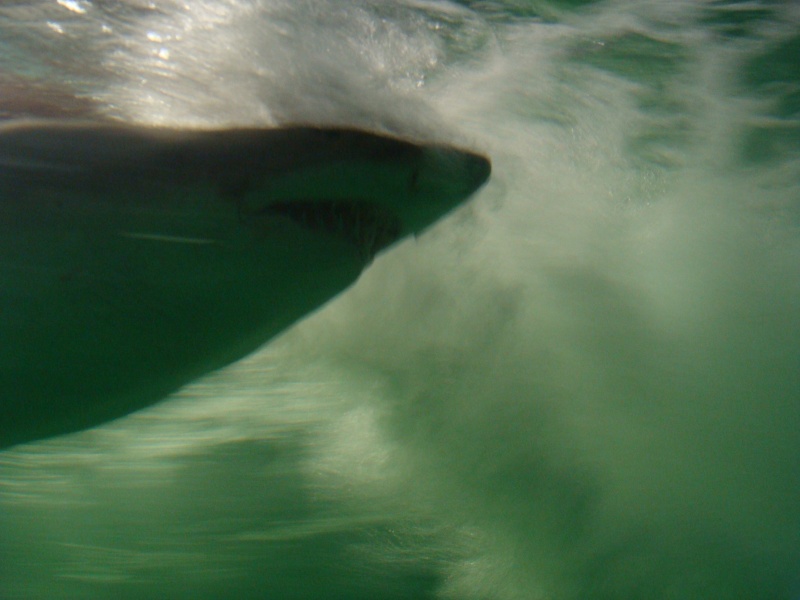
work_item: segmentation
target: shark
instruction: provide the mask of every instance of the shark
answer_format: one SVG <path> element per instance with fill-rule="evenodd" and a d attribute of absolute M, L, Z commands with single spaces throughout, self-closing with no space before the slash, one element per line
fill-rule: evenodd
<path fill-rule="evenodd" d="M 439 143 L 422 143 L 387 134 L 349 128 L 296 125 L 265 128 L 185 129 L 92 121 L 33 118 L 0 122 L 0 449 L 88 429 L 151 406 L 193 380 L 244 357 L 352 285 L 376 255 L 406 237 L 417 235 L 473 195 L 490 178 L 491 162 L 482 154 Z"/>

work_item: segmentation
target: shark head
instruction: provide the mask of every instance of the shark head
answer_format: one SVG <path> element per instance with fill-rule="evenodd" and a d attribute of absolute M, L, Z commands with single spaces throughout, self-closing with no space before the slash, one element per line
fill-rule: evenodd
<path fill-rule="evenodd" d="M 256 215 L 283 215 L 306 227 L 343 236 L 357 247 L 362 258 L 368 262 L 378 253 L 399 239 L 420 233 L 467 198 L 487 180 L 490 170 L 489 162 L 479 155 L 441 146 L 422 147 L 393 140 L 393 156 L 365 155 L 345 160 L 336 159 L 329 164 L 303 169 L 282 179 L 267 193 L 261 195 Z"/>
<path fill-rule="evenodd" d="M 202 215 L 226 222 L 223 213 L 233 207 L 240 222 L 254 227 L 274 219 L 286 219 L 320 234 L 330 234 L 350 241 L 366 261 L 396 240 L 418 234 L 475 192 L 490 176 L 490 162 L 481 155 L 444 145 L 426 145 L 360 130 L 289 127 L 275 129 L 177 130 L 104 124 L 25 122 L 8 124 L 0 130 L 0 165 L 6 185 L 49 187 L 49 196 L 80 195 L 79 205 L 91 201 L 118 210 L 122 204 L 136 213 L 178 210 L 191 220 Z M 155 220 L 151 234 L 169 236 L 168 230 L 181 227 Z"/>
<path fill-rule="evenodd" d="M 0 302 L 0 447 L 85 429 L 151 405 L 193 379 L 243 357 L 351 285 L 376 255 L 404 237 L 420 233 L 475 192 L 489 178 L 489 161 L 478 154 L 443 145 L 423 144 L 358 130 L 293 127 L 275 129 L 177 130 L 76 122 L 18 122 L 0 127 L 0 273 L 4 282 Z"/>
<path fill-rule="evenodd" d="M 316 232 L 337 235 L 351 242 L 366 263 L 377 253 L 399 239 L 420 233 L 476 191 L 489 177 L 490 165 L 487 159 L 477 154 L 441 145 L 424 145 L 355 130 L 328 130 L 305 128 L 290 128 L 271 132 L 270 139 L 263 138 L 265 132 L 235 131 L 243 145 L 233 155 L 236 166 L 231 165 L 220 173 L 220 189 L 236 199 L 242 217 L 254 221 L 283 217 Z M 273 150 L 277 141 L 283 146 L 278 159 Z M 237 152 L 244 152 L 255 159 L 249 161 Z M 269 149 L 260 145 L 268 142 Z"/>

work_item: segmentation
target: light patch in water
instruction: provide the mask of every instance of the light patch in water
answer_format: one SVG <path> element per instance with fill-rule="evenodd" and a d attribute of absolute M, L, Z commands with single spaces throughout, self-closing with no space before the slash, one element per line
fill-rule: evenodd
<path fill-rule="evenodd" d="M 76 0 L 57 0 L 57 3 L 61 6 L 77 14 L 84 14 L 88 11 Z"/>
<path fill-rule="evenodd" d="M 132 239 L 170 243 L 205 245 L 220 243 L 219 240 L 204 238 L 199 238 L 178 236 L 163 234 L 148 233 L 140 232 L 124 232 L 119 235 Z"/>

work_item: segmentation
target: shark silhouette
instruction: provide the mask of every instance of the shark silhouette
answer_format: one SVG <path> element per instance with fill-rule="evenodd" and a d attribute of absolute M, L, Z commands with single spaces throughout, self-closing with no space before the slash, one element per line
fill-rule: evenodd
<path fill-rule="evenodd" d="M 490 163 L 485 157 L 444 145 L 422 144 L 357 130 L 298 126 L 267 129 L 182 130 L 90 122 L 33 120 L 5 122 L 0 131 L 0 448 L 86 429 L 152 405 L 191 380 L 243 357 L 351 285 L 376 254 L 405 236 L 418 233 L 477 191 L 490 175 Z"/>

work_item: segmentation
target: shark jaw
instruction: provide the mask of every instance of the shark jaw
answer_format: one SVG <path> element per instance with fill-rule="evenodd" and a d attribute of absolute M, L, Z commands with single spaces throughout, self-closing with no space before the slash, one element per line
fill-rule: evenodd
<path fill-rule="evenodd" d="M 336 200 L 310 201 L 294 200 L 296 201 L 273 202 L 263 209 L 263 214 L 284 216 L 313 231 L 323 232 L 344 238 L 356 248 L 359 254 L 368 265 L 376 254 L 397 240 L 401 234 L 402 227 L 399 217 L 391 211 L 364 200 Z"/>
<path fill-rule="evenodd" d="M 22 122 L 0 126 L 0 276 L 4 282 L 0 300 L 0 448 L 89 428 L 151 405 L 193 379 L 243 357 L 351 285 L 373 257 L 403 237 L 419 233 L 474 193 L 489 178 L 489 160 L 472 153 L 441 145 L 425 145 L 355 130 L 304 127 L 202 131 L 167 130 L 94 123 Z"/>

